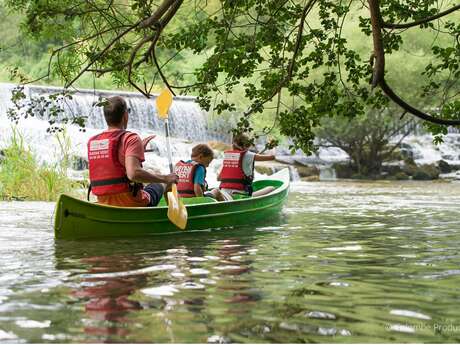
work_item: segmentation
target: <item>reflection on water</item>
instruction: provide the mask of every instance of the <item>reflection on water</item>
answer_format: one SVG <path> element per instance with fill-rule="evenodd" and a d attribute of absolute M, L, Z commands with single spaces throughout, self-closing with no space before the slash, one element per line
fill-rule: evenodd
<path fill-rule="evenodd" d="M 0 250 L 0 342 L 201 342 L 218 343 L 241 342 L 460 342 L 460 312 L 457 307 L 460 293 L 460 192 L 460 185 L 453 183 L 334 183 L 299 183 L 294 186 L 288 203 L 279 221 L 259 227 L 184 234 L 166 237 L 79 242 L 54 240 L 51 225 L 53 205 L 48 203 L 0 203 Z"/>

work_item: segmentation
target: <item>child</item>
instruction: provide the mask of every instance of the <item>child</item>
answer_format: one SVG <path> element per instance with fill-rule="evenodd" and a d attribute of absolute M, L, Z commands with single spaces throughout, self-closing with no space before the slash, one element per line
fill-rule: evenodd
<path fill-rule="evenodd" d="M 274 155 L 266 155 L 258 154 L 248 151 L 250 146 L 249 139 L 246 135 L 242 134 L 234 136 L 232 144 L 233 150 L 228 150 L 224 152 L 224 156 L 223 167 L 217 179 L 221 181 L 220 188 L 225 192 L 231 194 L 241 194 L 255 197 L 267 194 L 274 190 L 274 187 L 266 187 L 258 191 L 253 193 L 252 184 L 254 173 L 254 165 L 255 161 L 267 161 L 276 159 Z"/>
<path fill-rule="evenodd" d="M 211 197 L 219 201 L 223 201 L 227 199 L 220 191 L 219 189 L 214 189 L 210 191 L 207 191 L 208 186 L 206 180 L 206 169 L 214 158 L 213 150 L 207 144 L 199 144 L 192 148 L 191 160 L 185 161 L 179 161 L 175 166 L 174 172 L 179 178 L 177 186 L 179 196 L 184 198 L 193 197 L 201 197 L 206 196 Z"/>

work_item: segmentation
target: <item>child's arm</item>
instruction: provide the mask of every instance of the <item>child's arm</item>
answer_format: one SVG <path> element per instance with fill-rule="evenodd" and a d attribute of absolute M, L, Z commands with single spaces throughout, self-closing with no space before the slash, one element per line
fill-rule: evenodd
<path fill-rule="evenodd" d="M 203 190 L 201 185 L 199 184 L 194 183 L 194 188 L 195 196 L 198 197 L 202 197 L 203 195 Z"/>
<path fill-rule="evenodd" d="M 256 154 L 254 160 L 257 161 L 266 161 L 275 160 L 275 155 Z"/>

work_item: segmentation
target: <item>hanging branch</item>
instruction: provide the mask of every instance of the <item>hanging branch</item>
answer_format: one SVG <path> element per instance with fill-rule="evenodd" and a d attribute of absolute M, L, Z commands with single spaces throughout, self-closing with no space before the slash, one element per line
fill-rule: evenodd
<path fill-rule="evenodd" d="M 149 50 L 152 50 L 159 38 L 160 33 L 169 22 L 177 11 L 184 0 L 164 0 L 161 4 L 151 16 L 136 23 L 130 26 L 115 37 L 82 69 L 79 72 L 73 79 L 65 84 L 65 88 L 69 87 L 87 71 L 91 71 L 99 73 L 104 73 L 126 67 L 128 68 L 128 82 L 146 97 L 151 96 L 147 90 L 143 90 L 131 79 L 132 73 L 132 68 L 137 54 L 146 43 L 152 42 Z M 118 42 L 126 35 L 130 32 L 136 29 L 145 29 L 150 28 L 157 30 L 155 34 L 144 37 L 132 50 L 128 61 L 117 68 L 97 69 L 93 69 L 91 68 L 98 60 L 100 58 L 110 50 L 114 44 Z M 137 66 L 141 63 L 147 61 L 149 55 L 146 55 L 134 64 Z M 163 81 L 168 85 L 166 78 L 162 77 Z"/>
<path fill-rule="evenodd" d="M 437 124 L 444 125 L 460 125 L 460 120 L 450 120 L 438 118 L 428 114 L 412 106 L 397 95 L 387 83 L 385 80 L 385 57 L 382 33 L 382 20 L 379 3 L 379 0 L 368 0 L 372 30 L 374 49 L 372 59 L 373 74 L 371 84 L 373 89 L 378 85 L 386 95 L 394 102 L 409 113 L 426 121 Z"/>
<path fill-rule="evenodd" d="M 428 23 L 432 21 L 440 18 L 447 15 L 460 9 L 460 4 L 459 4 L 445 11 L 439 13 L 435 15 L 428 17 L 409 23 L 399 24 L 382 22 L 382 27 L 384 28 L 395 29 L 405 29 L 424 24 Z"/>
<path fill-rule="evenodd" d="M 293 55 L 289 63 L 286 75 L 279 83 L 270 95 L 264 101 L 258 102 L 252 106 L 245 112 L 244 111 L 244 116 L 247 116 L 254 112 L 257 108 L 273 99 L 274 96 L 278 94 L 283 87 L 292 79 L 297 56 L 300 50 L 305 22 L 307 16 L 313 7 L 317 0 L 311 0 L 304 6 L 298 27 L 296 40 Z"/>
<path fill-rule="evenodd" d="M 182 4 L 184 0 L 177 0 L 171 7 L 164 17 L 160 22 L 160 26 L 158 35 L 152 43 L 150 50 L 152 55 L 153 61 L 162 80 L 167 87 L 174 96 L 176 95 L 164 74 L 163 73 L 157 59 L 155 52 L 156 44 L 159 38 L 161 32 L 174 16 L 179 8 Z"/>
<path fill-rule="evenodd" d="M 80 78 L 83 73 L 85 72 L 102 56 L 117 42 L 124 36 L 138 26 L 140 22 L 138 22 L 120 33 L 114 38 L 110 41 L 108 45 L 101 51 L 90 61 L 86 67 L 81 70 L 80 71 L 71 81 L 66 83 L 64 88 L 69 88 L 76 80 Z"/>

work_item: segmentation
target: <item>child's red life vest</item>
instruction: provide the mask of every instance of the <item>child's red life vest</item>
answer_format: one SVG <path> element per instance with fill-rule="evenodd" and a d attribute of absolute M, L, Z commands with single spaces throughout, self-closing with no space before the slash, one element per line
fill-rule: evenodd
<path fill-rule="evenodd" d="M 88 150 L 89 172 L 90 186 L 92 193 L 97 196 L 117 194 L 127 192 L 131 190 L 125 167 L 119 162 L 118 155 L 118 150 L 120 142 L 123 136 L 128 131 L 122 130 L 110 131 L 101 133 L 91 138 L 88 142 Z"/>
<path fill-rule="evenodd" d="M 195 172 L 198 166 L 203 166 L 203 165 L 193 161 L 188 163 L 181 160 L 175 165 L 174 172 L 178 177 L 177 189 L 180 197 L 195 197 L 194 184 L 194 178 Z M 204 187 L 206 190 L 206 181 Z M 206 168 L 205 173 L 206 175 Z"/>
<path fill-rule="evenodd" d="M 250 188 L 253 180 L 252 176 L 246 176 L 244 172 L 242 162 L 247 150 L 243 151 L 239 150 L 229 150 L 224 152 L 224 157 L 223 166 L 221 171 L 220 176 L 221 181 L 220 188 L 240 190 L 250 192 Z"/>

